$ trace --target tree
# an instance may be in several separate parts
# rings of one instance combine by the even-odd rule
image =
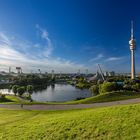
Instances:
[[[20,87],[17,89],[17,91],[19,95],[20,96],[24,95],[23,94],[26,90],[24,86]]]
[[[28,85],[27,88],[26,88],[28,93],[32,94],[33,92],[33,86],[32,85]]]
[[[13,87],[12,85],[12,90],[16,97],[17,91],[17,89],[20,87],[18,85],[14,85]]]
[[[104,93],[113,91],[117,90],[117,84],[114,82],[105,82],[99,86],[99,90],[101,94],[105,94]]]

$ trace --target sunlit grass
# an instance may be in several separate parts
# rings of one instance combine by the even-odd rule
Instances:
[[[20,102],[20,99],[18,97],[10,95],[5,95],[7,96],[5,97],[13,102]]]
[[[0,100],[0,103],[3,104],[10,104],[21,103],[21,101],[17,96],[11,95],[6,95],[4,99],[2,100]]]
[[[140,104],[136,105],[130,105],[111,107],[91,109],[80,110],[60,111],[34,111],[20,110],[16,110],[0,109],[0,139],[18,140],[22,139],[29,140],[33,139],[36,140],[42,139],[47,140],[61,140],[72,139],[76,140],[95,139],[106,139],[125,140],[140,139]]]
[[[103,95],[99,95],[95,96],[80,100],[76,101],[64,102],[67,104],[79,104],[83,103],[84,104],[89,103],[93,103],[104,102],[115,101],[129,99],[138,98],[140,97],[140,93],[136,92],[128,91],[120,91],[122,92],[118,91],[119,92],[115,91],[113,92],[107,93]]]

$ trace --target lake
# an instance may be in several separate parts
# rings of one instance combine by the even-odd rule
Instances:
[[[32,93],[31,97],[34,101],[43,102],[60,101],[69,101],[74,100],[78,98],[86,98],[92,96],[89,90],[88,89],[84,89],[82,90],[75,87],[71,85],[67,84],[54,84],[56,85],[51,85],[47,87],[47,89],[41,91],[33,92],[33,95]],[[8,89],[1,89],[0,92],[2,92],[6,94],[13,94],[13,92],[11,91],[6,90]]]

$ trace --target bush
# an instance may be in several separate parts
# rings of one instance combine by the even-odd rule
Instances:
[[[100,94],[103,94],[107,92],[116,91],[117,89],[117,84],[114,82],[105,82],[99,86],[99,90]]]
[[[92,94],[97,95],[99,94],[99,89],[98,85],[94,85],[90,87],[90,92],[91,90]]]
[[[17,89],[17,91],[19,95],[20,96],[24,95],[23,94],[26,90],[24,86],[20,87]]]

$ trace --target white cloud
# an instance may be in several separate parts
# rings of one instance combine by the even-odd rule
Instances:
[[[11,37],[6,34],[2,32],[0,32],[0,69],[3,70],[3,69],[8,70],[8,67],[11,66],[13,71],[15,71],[15,67],[18,66],[22,67],[24,73],[25,72],[30,72],[31,70],[36,71],[37,71],[39,67],[41,70],[45,72],[46,71],[50,72],[53,68],[56,72],[77,72],[78,69],[80,69],[84,71],[86,69],[84,65],[80,64],[77,64],[68,60],[67,60],[60,58],[52,58],[51,55],[53,51],[52,43],[49,37],[48,36],[48,32],[39,27],[40,28],[38,28],[41,34],[42,39],[45,39],[46,43],[43,45],[39,43],[34,44],[31,42],[27,40],[20,38],[16,36],[16,37],[13,36]]]
[[[93,62],[99,60],[105,56],[103,54],[99,54],[94,58],[90,59],[89,62]]]
[[[106,61],[117,61],[123,59],[123,57],[110,57],[105,60]]]
[[[42,28],[37,24],[36,23],[36,27],[41,33],[41,37],[47,40],[48,40],[48,34],[47,30]]]
[[[49,39],[49,35],[47,31],[48,30],[41,28],[37,23],[36,27],[39,32],[40,32],[41,36],[41,38],[46,40],[47,46],[44,51],[43,55],[47,57],[49,57],[51,54],[53,50],[53,46],[50,38]]]

